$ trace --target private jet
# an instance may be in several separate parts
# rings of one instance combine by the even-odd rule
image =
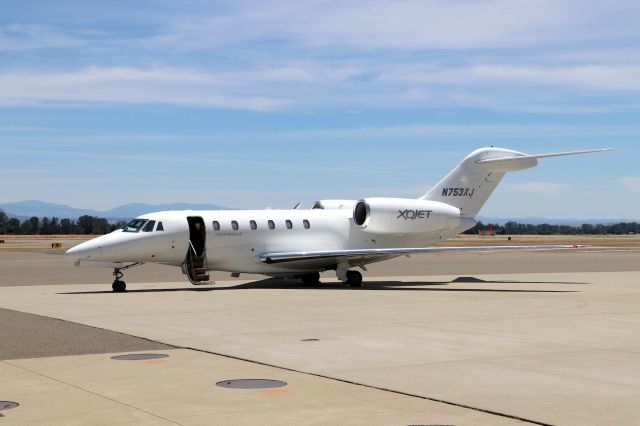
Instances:
[[[299,279],[307,285],[320,284],[320,272],[333,270],[339,280],[351,287],[362,287],[362,274],[354,268],[366,271],[366,265],[398,257],[432,252],[559,249],[576,247],[563,245],[528,246],[431,247],[476,226],[475,217],[506,174],[535,167],[539,159],[607,151],[611,149],[600,149],[533,155],[502,148],[490,147],[476,150],[464,158],[461,163],[424,195],[416,199],[394,198],[365,198],[358,200],[327,199],[315,202],[310,209],[266,210],[165,211],[146,214],[129,221],[123,228],[80,244],[65,253],[78,266],[99,266],[113,269],[114,280],[112,286],[114,292],[126,292],[126,284],[122,279],[124,270],[146,263],[157,263],[179,267],[193,285],[212,284],[209,271],[225,271],[236,277],[241,273],[261,274],[271,277],[289,277]]]

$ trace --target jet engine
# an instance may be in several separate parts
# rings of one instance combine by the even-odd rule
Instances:
[[[366,198],[356,202],[353,208],[353,222],[365,232],[380,234],[417,234],[458,228],[461,222],[459,209],[444,203],[417,199],[379,198]]]

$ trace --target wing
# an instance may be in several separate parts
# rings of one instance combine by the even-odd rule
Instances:
[[[349,260],[370,261],[382,260],[388,258],[405,255],[428,253],[441,252],[482,251],[536,250],[546,250],[569,249],[583,247],[578,245],[539,245],[537,246],[487,246],[465,247],[438,247],[416,248],[397,248],[375,249],[337,250],[320,251],[298,252],[278,252],[262,254],[259,259],[262,263],[273,264],[287,262],[336,258],[345,258]]]

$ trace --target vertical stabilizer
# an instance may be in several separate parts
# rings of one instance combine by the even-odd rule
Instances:
[[[478,149],[470,154],[453,170],[420,199],[442,202],[461,209],[461,216],[470,217],[476,216],[507,172],[523,170],[537,166],[539,160],[537,159],[607,151],[611,149],[604,149],[546,154],[530,155],[515,151],[506,149],[490,147]]]

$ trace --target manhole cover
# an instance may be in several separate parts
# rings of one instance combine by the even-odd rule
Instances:
[[[277,380],[263,379],[236,379],[234,380],[228,380],[217,382],[216,385],[220,387],[238,389],[262,389],[283,387],[287,385],[287,383],[282,381]]]
[[[20,404],[16,402],[8,401],[0,401],[0,411],[12,409],[18,407]]]
[[[165,358],[170,356],[167,354],[126,354],[124,355],[120,355],[111,357],[111,359],[118,360],[149,360]]]

